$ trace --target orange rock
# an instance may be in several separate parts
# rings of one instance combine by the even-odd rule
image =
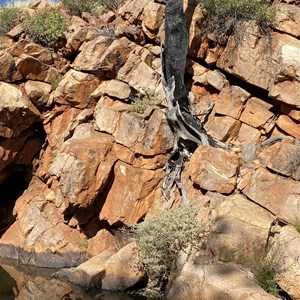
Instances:
[[[203,189],[211,191],[216,191],[220,193],[229,193],[233,191],[235,187],[237,180],[237,174],[239,165],[239,161],[237,156],[229,153],[224,150],[207,146],[199,146],[192,156],[190,160],[190,169],[187,171],[190,175],[193,182],[198,185]]]
[[[215,116],[209,123],[205,125],[205,128],[210,135],[217,139],[221,141],[226,141],[229,139],[233,139],[237,137],[241,124],[241,122],[230,117],[226,116]]]
[[[244,110],[241,115],[240,120],[245,123],[255,128],[258,128],[263,126],[273,115],[273,114],[270,110],[272,107],[272,105],[258,98],[252,97],[247,102]]]
[[[65,104],[76,107],[80,108],[84,108],[88,106],[88,100],[92,93],[96,88],[99,84],[99,79],[94,75],[81,72],[73,70],[66,73],[62,80],[60,81],[58,86],[51,96],[53,97],[53,101],[60,104]]]
[[[238,140],[242,143],[251,141],[256,142],[258,142],[260,138],[261,134],[260,131],[244,123],[242,123],[238,134]]]
[[[300,182],[272,174],[263,168],[259,168],[253,172],[251,179],[248,185],[243,189],[243,193],[253,201],[257,203],[261,206],[267,209],[275,215],[283,218],[288,221],[291,221],[296,219],[300,212]]]
[[[155,198],[155,191],[163,177],[164,173],[161,169],[154,171],[135,168],[127,164],[121,162],[117,162],[114,168],[114,180],[105,200],[103,207],[100,213],[100,220],[107,220],[110,225],[121,222],[127,225],[134,225],[141,217],[145,215],[153,202]]]
[[[276,123],[280,129],[292,136],[298,139],[300,139],[300,124],[298,124],[292,121],[289,117],[284,115],[280,115]]]

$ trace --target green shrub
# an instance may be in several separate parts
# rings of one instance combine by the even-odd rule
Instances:
[[[19,8],[5,5],[0,7],[0,33],[2,34],[6,33],[12,29],[12,28],[20,23],[20,21],[22,14],[22,10]]]
[[[227,257],[221,261],[225,262],[233,262],[238,264],[245,268],[249,269],[252,273],[257,284],[261,286],[265,291],[273,295],[277,296],[280,290],[276,279],[278,275],[283,269],[279,259],[281,256],[278,250],[271,252],[268,255],[266,252],[261,246],[257,245],[249,245],[247,250],[243,249],[239,254],[233,258]]]
[[[131,107],[132,111],[142,114],[145,112],[148,107],[153,107],[155,106],[163,103],[164,99],[161,95],[154,91],[150,90],[147,90],[142,93],[138,93],[133,100]]]
[[[124,1],[122,0],[84,0],[86,1],[80,0],[61,0],[61,4],[72,14],[77,16],[81,16],[83,12],[87,12],[93,15],[98,15],[102,12],[104,8],[106,8],[110,10],[116,11],[121,3]]]
[[[67,29],[68,25],[67,21],[63,16],[57,9],[52,8],[47,11],[43,11],[31,16],[26,17],[22,24],[24,31],[36,42],[48,47],[54,47],[65,37],[65,33]]]
[[[300,233],[300,219],[298,218],[295,219],[295,220],[291,222],[291,225],[295,228],[298,233]]]
[[[187,205],[189,206],[184,206],[172,208],[157,215],[146,219],[143,223],[137,224],[134,229],[135,239],[139,248],[140,254],[140,258],[145,270],[151,281],[162,281],[167,278],[170,272],[173,268],[177,258],[179,251],[186,249],[187,246],[199,244],[200,240],[199,235],[205,230],[206,226],[196,221],[198,210],[194,205]]]
[[[276,280],[278,265],[278,259],[277,257],[273,255],[270,257],[262,255],[255,258],[253,257],[250,261],[249,267],[251,270],[257,283],[267,292],[276,296],[279,292],[279,288],[277,283]]]
[[[274,22],[275,17],[275,13],[270,0],[230,0],[226,1],[222,0],[198,0],[201,5],[208,11],[209,17],[207,20],[207,24],[208,31],[217,33],[217,35],[228,35],[235,31],[239,27],[240,21],[251,20],[255,20],[261,29],[265,30],[268,26]]]

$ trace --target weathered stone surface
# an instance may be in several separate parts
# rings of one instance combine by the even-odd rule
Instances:
[[[277,119],[276,123],[280,129],[292,136],[298,139],[300,139],[300,124],[295,123],[294,121],[287,116],[286,115],[282,115]]]
[[[250,256],[256,251],[256,253],[262,252],[266,245],[270,227],[273,220],[272,214],[266,210],[251,202],[244,195],[235,195],[222,201],[219,206],[214,208],[214,213],[218,217],[208,237],[208,244],[210,249],[214,256],[221,260],[232,260]]]
[[[106,220],[110,225],[121,222],[127,225],[133,225],[148,211],[155,198],[155,190],[159,188],[159,184],[163,177],[163,171],[162,169],[154,171],[136,168],[122,162],[117,162],[114,168],[114,180],[106,197],[106,199],[100,214],[100,220]]]
[[[87,36],[88,28],[87,26],[79,26],[76,24],[71,24],[73,25],[69,26],[68,31],[66,35],[67,42],[66,44],[66,48],[69,49],[71,55],[74,51],[77,51],[85,40],[86,36]]]
[[[261,135],[260,131],[244,123],[242,123],[238,134],[238,139],[241,143],[248,142],[253,141],[251,142],[257,143],[259,140]]]
[[[132,51],[123,67],[119,70],[118,75],[118,79],[123,80],[121,81],[127,82],[138,91],[151,89],[152,91],[159,85],[160,81],[160,76],[157,71],[153,69],[152,64],[155,57],[148,49],[140,47],[136,47],[136,49]]]
[[[88,243],[87,252],[88,256],[91,257],[98,255],[104,251],[107,250],[114,251],[116,252],[119,245],[117,239],[108,231],[104,229],[100,229],[97,233],[93,238],[88,239]]]
[[[229,83],[227,79],[226,80],[226,76],[219,71],[217,70],[212,71],[208,72],[207,78],[207,82],[216,89],[220,91],[224,88],[229,85]]]
[[[272,228],[271,231],[273,235],[270,239],[270,243],[271,247],[270,251],[270,255],[273,255],[275,261],[274,265],[278,274],[277,278],[280,286],[283,290],[287,292],[289,296],[293,299],[300,299],[300,237],[298,232],[294,228],[290,226],[286,226],[282,227],[278,225]]]
[[[105,97],[102,97],[97,104],[95,111],[94,117],[95,119],[95,130],[112,134],[115,132],[117,124],[118,124],[121,114],[120,110],[120,106],[117,102]]]
[[[2,137],[9,138],[18,136],[21,132],[28,128],[35,122],[39,119],[40,115],[39,111],[35,108],[31,102],[26,99],[21,90],[14,86],[6,83],[1,82],[0,85],[0,136]]]
[[[114,155],[109,155],[112,145],[112,137],[98,132],[95,132],[90,124],[82,124],[77,127],[72,138],[66,141],[62,146],[49,169],[49,174],[58,178],[58,188],[56,192],[56,205],[64,210],[71,204],[76,207],[87,208],[93,204],[97,196],[103,189],[107,183],[111,173],[115,160]],[[84,223],[88,221],[88,217],[86,214],[82,220],[77,216],[78,223]]]
[[[274,36],[277,43],[278,53],[279,57],[280,57],[278,66],[277,66],[275,75],[272,79],[269,91],[269,95],[274,98],[288,104],[299,107],[300,105],[299,101],[300,91],[299,93],[300,85],[299,77],[300,69],[300,61],[299,57],[300,51],[300,42],[299,40],[287,35],[280,35],[278,34]]]
[[[241,124],[241,122],[237,120],[227,116],[215,116],[205,127],[205,128],[210,135],[217,139],[221,141],[227,141],[228,139],[232,139],[237,137]]]
[[[277,216],[281,217],[288,221],[292,221],[299,215],[300,211],[300,182],[289,179],[284,177],[278,176],[269,172],[263,168],[259,168],[253,172],[250,181],[243,190],[243,193],[252,200],[262,206],[266,208],[270,211]]]
[[[261,160],[265,163],[268,168],[274,171],[279,173],[293,178],[296,180],[300,180],[300,145],[295,145],[290,143],[286,143],[282,142],[283,143],[277,143],[266,148],[262,152],[259,156]]]
[[[25,54],[21,54],[18,59],[16,64],[17,66],[18,71],[22,74],[23,77],[29,80],[33,80],[42,81],[49,83],[58,77],[58,70],[55,68],[46,64],[39,60],[31,56]]]
[[[245,123],[255,128],[258,128],[263,126],[273,115],[273,114],[270,110],[272,107],[272,105],[258,98],[252,97],[247,102],[244,110],[241,115],[240,120]]]
[[[155,110],[147,121],[140,115],[133,113],[123,113],[116,128],[114,135],[116,142],[128,147],[133,151],[139,154],[151,156],[168,152],[172,145],[172,137],[173,135],[170,129],[165,116],[161,111]]]
[[[52,90],[52,89],[51,85],[43,82],[35,81],[30,81],[30,80],[26,82],[24,86],[25,90],[28,95],[30,99],[34,103],[41,97],[47,95],[49,95]]]
[[[256,300],[276,300],[277,298],[264,291],[255,281],[250,274],[244,271],[232,264],[209,264],[205,265],[188,262],[184,266],[179,277],[177,277],[172,285],[167,297],[168,300],[208,300],[206,299],[215,300],[222,299],[235,300],[239,299]]]
[[[114,78],[119,70],[126,61],[128,56],[131,51],[135,46],[135,44],[131,42],[125,37],[114,41],[111,37],[99,36],[98,38],[92,41],[88,42],[83,45],[82,50],[75,60],[74,63],[74,67],[76,70],[83,71],[93,72],[100,76],[106,76]]]
[[[87,42],[82,45],[80,54],[78,55],[77,56],[74,62],[74,67],[76,70],[83,71],[95,71],[99,69],[99,59],[106,50],[111,44],[113,41],[113,39],[109,37],[105,36],[99,36],[99,37],[91,41]]]
[[[140,269],[138,264],[139,262],[137,248],[135,244],[131,243],[121,249],[117,252],[107,250],[92,258],[75,268],[69,269],[64,269],[54,274],[59,277],[63,277],[66,276],[72,282],[87,288],[100,287],[104,290],[125,290],[133,286],[144,279],[145,275]]]
[[[88,74],[74,70],[69,70],[71,71],[67,72],[52,95],[54,102],[62,104],[66,104],[80,108],[84,108],[88,105],[87,101],[92,93],[96,88],[99,84],[99,79],[92,74]]]
[[[298,21],[300,18],[300,9],[298,6],[294,5],[290,5],[286,3],[275,3],[274,8],[275,8],[276,16],[275,15],[276,20],[275,25],[274,23],[275,28],[299,38],[300,36],[300,30]]]
[[[143,14],[142,26],[144,31],[147,36],[151,39],[155,38],[156,34],[158,33],[159,29],[163,22],[164,18],[164,6],[161,4],[153,2],[149,2],[145,7],[143,11],[144,16]]]
[[[30,186],[22,196],[17,201],[14,209],[14,213],[17,217],[17,221],[7,230],[0,240],[0,257],[16,259],[21,263],[34,265],[42,267],[57,268],[77,265],[85,260],[86,255],[85,250],[79,245],[82,237],[78,231],[71,230],[68,226],[64,224],[62,217],[57,210],[52,202],[54,201],[54,196],[53,191],[49,190],[46,185],[36,178],[31,181]]]
[[[7,52],[0,51],[0,68],[1,66],[0,79],[2,81],[8,82],[12,82],[23,79],[22,78],[22,76],[18,71],[15,62],[12,56],[12,55]]]
[[[209,146],[199,146],[192,156],[189,163],[187,165],[187,171],[190,175],[193,182],[198,185],[203,189],[211,191],[216,191],[220,193],[228,193],[232,192],[235,187],[237,179],[237,175],[239,163],[237,156],[229,153],[221,149],[214,148]]]
[[[130,99],[129,99],[132,93],[132,91],[129,85],[121,81],[117,80],[110,80],[107,85],[106,87],[105,94],[106,94],[111,97],[118,98],[118,99],[130,101]]]
[[[237,119],[239,118],[242,111],[243,106],[248,98],[251,97],[249,93],[238,86],[228,86],[230,87],[223,88],[215,102],[215,112],[219,114],[228,116]]]
[[[268,91],[270,96],[278,100],[291,105],[299,106],[299,82],[298,78],[299,68],[299,61],[300,41],[291,36],[274,33],[271,40],[268,36],[261,35],[258,28],[255,24],[250,22],[243,24],[239,31],[241,34],[235,37],[231,36],[224,51],[221,55],[217,63],[218,67],[248,82]]]
[[[124,5],[119,8],[118,13],[124,20],[126,20],[130,23],[134,24],[141,21],[142,19],[144,7],[145,8],[149,2],[149,0],[132,0],[130,1],[126,1]]]
[[[29,42],[25,43],[23,52],[26,54],[31,56],[39,60],[41,62],[50,65],[54,62],[52,54],[52,52],[48,49],[38,44],[30,42],[28,43]]]

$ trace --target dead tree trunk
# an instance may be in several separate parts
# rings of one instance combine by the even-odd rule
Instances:
[[[166,0],[166,6],[165,29],[165,42],[162,48],[161,60],[162,62],[162,78],[163,86],[168,106],[166,116],[170,126],[174,134],[174,145],[172,153],[166,165],[166,173],[163,184],[163,193],[166,200],[170,200],[170,192],[172,187],[176,184],[181,193],[184,202],[189,202],[180,179],[184,162],[188,159],[190,154],[199,145],[225,146],[224,144],[217,141],[207,134],[196,115],[193,112],[188,96],[184,81],[184,77],[189,43],[185,17],[183,10],[183,0]]]

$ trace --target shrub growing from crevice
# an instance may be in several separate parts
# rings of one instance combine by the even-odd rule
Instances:
[[[4,5],[0,7],[0,34],[4,34],[11,30],[12,28],[20,23],[22,15],[22,9],[18,8],[19,7],[14,7],[6,5]]]
[[[243,250],[240,254],[233,257],[227,257],[220,261],[227,262],[232,262],[237,264],[251,271],[256,282],[260,286],[267,292],[275,296],[279,296],[280,288],[277,283],[277,278],[279,270],[283,269],[279,259],[280,259],[280,251],[278,250],[267,253],[261,246],[257,245],[255,246],[250,246],[247,250]]]
[[[57,47],[58,43],[62,41],[65,37],[65,34],[68,26],[68,22],[65,18],[60,12],[60,11],[54,8],[49,9],[51,10],[43,11],[39,12],[31,16],[27,15],[25,19],[22,24],[24,30],[35,42],[39,43],[44,46],[48,47],[53,48]]]
[[[253,20],[258,24],[261,31],[265,33],[269,31],[269,26],[275,22],[275,13],[271,0],[230,0],[226,1],[218,0],[198,0],[198,1],[206,11],[208,15],[205,21],[206,33],[214,33],[219,43],[224,44],[227,40],[228,36],[238,31],[242,21]]]
[[[86,1],[80,0],[61,0],[61,3],[63,7],[67,9],[70,13],[77,16],[81,16],[83,12],[86,12],[96,16],[100,15],[105,8],[109,10],[116,11],[121,3],[124,1],[122,0],[90,0]]]
[[[207,231],[208,225],[197,221],[198,208],[194,205],[185,205],[187,206],[174,207],[155,216],[147,218],[144,222],[137,224],[134,228],[134,238],[139,248],[140,258],[142,264],[149,278],[152,287],[161,288],[168,279],[170,273],[175,267],[179,252],[186,249],[190,246],[199,246],[201,242],[200,234]]]
[[[136,94],[131,104],[131,107],[132,111],[142,114],[146,111],[148,107],[153,107],[161,104],[165,101],[163,97],[158,93],[152,90],[146,90],[141,93]]]

